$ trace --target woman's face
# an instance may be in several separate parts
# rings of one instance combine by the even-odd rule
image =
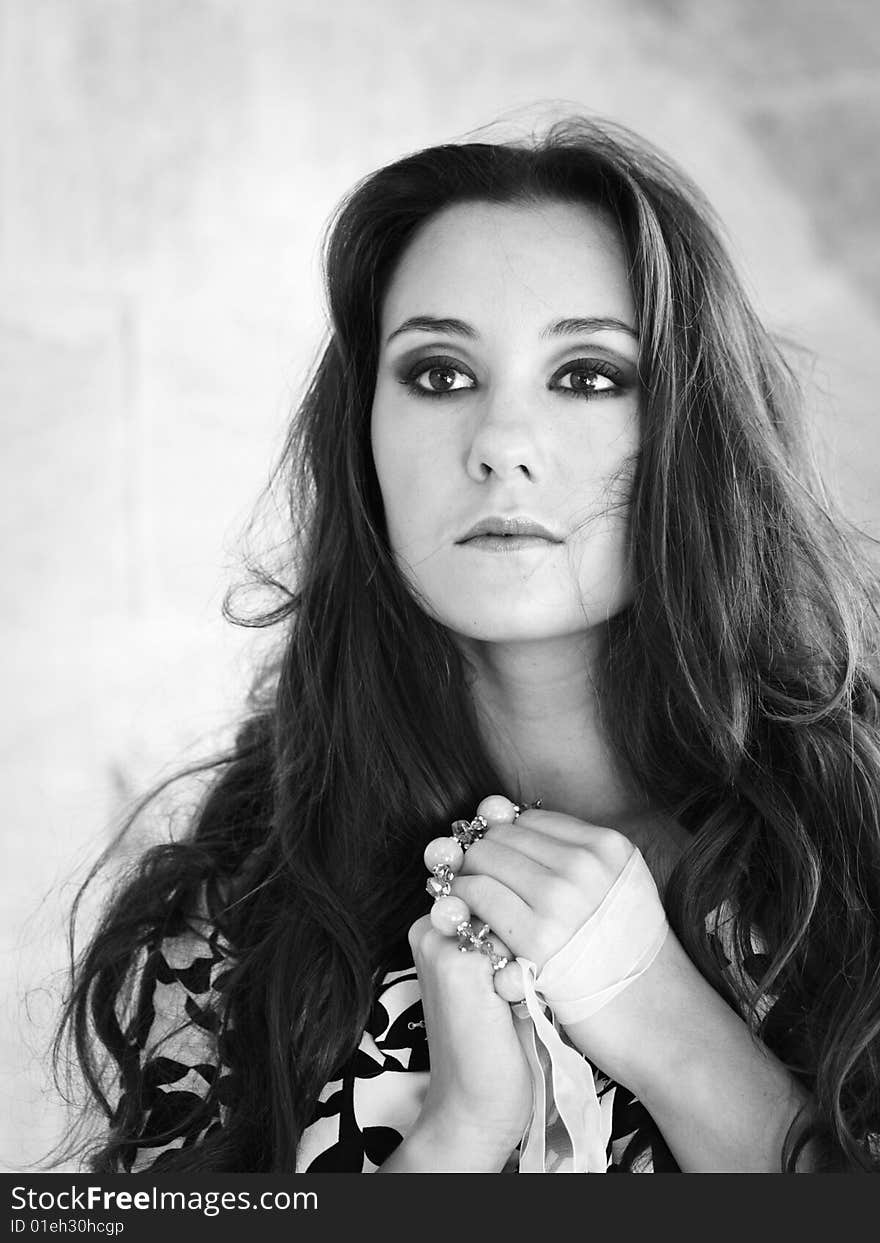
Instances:
[[[603,214],[580,205],[550,201],[527,205],[459,204],[430,219],[404,252],[389,287],[382,311],[380,356],[372,414],[372,446],[392,550],[398,566],[429,613],[458,636],[496,642],[554,638],[586,631],[620,611],[630,600],[627,542],[629,488],[639,443],[639,397],[634,309],[621,239]],[[477,523],[501,533],[508,518],[539,524],[545,536],[470,535]]]

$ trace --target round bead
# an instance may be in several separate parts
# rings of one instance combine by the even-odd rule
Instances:
[[[525,994],[522,969],[519,963],[514,960],[509,960],[505,966],[493,972],[493,980],[495,992],[504,1000],[511,1004],[515,1004],[523,1001]]]
[[[430,917],[433,927],[439,932],[447,936],[454,936],[459,926],[463,923],[468,921],[470,914],[467,904],[460,898],[452,895],[438,898],[434,903],[430,912]]]
[[[429,871],[433,872],[435,868],[444,865],[449,867],[456,873],[462,866],[464,859],[464,853],[458,842],[453,837],[441,837],[433,840],[429,843],[424,852],[424,862]]]
[[[482,800],[477,809],[477,814],[483,817],[488,822],[490,827],[494,824],[513,824],[516,813],[516,805],[502,795],[492,795]]]

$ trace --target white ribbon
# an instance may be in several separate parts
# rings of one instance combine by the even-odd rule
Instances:
[[[523,975],[524,1001],[513,1007],[517,1033],[532,1074],[533,1110],[520,1147],[519,1172],[605,1173],[607,1166],[607,1146],[611,1131],[611,1098],[600,1101],[596,1092],[592,1065],[563,1038],[558,1027],[592,1016],[649,969],[666,939],[668,925],[654,880],[637,847],[595,912],[538,973],[534,962],[518,956]]]

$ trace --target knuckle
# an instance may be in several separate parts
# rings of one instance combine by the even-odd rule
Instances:
[[[574,859],[572,867],[572,879],[575,885],[581,888],[590,884],[595,879],[600,863],[596,853],[588,848],[584,847],[579,849]]]
[[[541,969],[555,955],[565,942],[566,938],[549,929],[539,934],[535,939],[535,961]]]
[[[579,887],[576,880],[572,880],[565,876],[554,875],[543,882],[542,891],[542,905],[551,912],[566,911],[571,905],[573,900],[578,902],[579,896]]]
[[[459,874],[451,881],[451,892],[466,901],[471,908],[478,906],[485,897],[487,885],[487,878],[480,875],[463,876]]]
[[[527,929],[527,935],[526,939],[529,946],[529,952],[527,956],[542,964],[548,959],[558,946],[559,940],[559,934],[556,924],[549,921],[534,918]]]
[[[467,977],[470,967],[468,960],[476,955],[460,952],[456,938],[445,936],[430,925],[420,943],[417,967],[421,973],[428,973],[435,982],[453,985]]]
[[[434,929],[429,916],[423,916],[412,925],[409,931],[409,942],[416,965],[422,967],[431,963],[435,960],[445,938]]]
[[[426,917],[419,917],[410,927],[408,931],[408,940],[411,951],[415,954],[417,952],[425,932],[424,923]]]
[[[444,953],[438,955],[434,962],[436,976],[450,991],[451,995],[459,997],[463,995],[462,990],[468,981],[473,979],[474,964],[471,960],[479,956],[473,954],[460,952],[457,946],[448,939],[442,938],[448,942]]]
[[[601,837],[593,844],[579,847],[573,859],[571,870],[571,878],[574,883],[581,885],[594,883],[598,879],[604,882],[609,868],[616,874],[622,869],[633,849],[632,843],[626,835],[618,830],[608,828],[602,830]]]
[[[605,830],[601,842],[601,849],[604,856],[618,871],[626,863],[633,849],[633,845],[630,839],[623,833],[611,828]]]
[[[484,849],[483,842],[478,839],[469,846],[465,853],[463,863],[460,872],[472,872],[479,869],[478,864],[484,853]]]

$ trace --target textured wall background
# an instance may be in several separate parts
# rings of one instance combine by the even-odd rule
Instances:
[[[210,750],[242,700],[253,638],[233,632],[218,616],[223,590],[235,577],[238,533],[262,485],[323,329],[317,265],[319,231],[338,198],[358,176],[404,151],[463,134],[531,103],[560,101],[628,123],[674,155],[702,183],[728,226],[732,247],[770,325],[800,342],[817,422],[850,514],[880,535],[880,422],[874,416],[880,371],[880,252],[876,206],[880,189],[880,9],[869,0],[566,0],[448,0],[440,7],[400,0],[339,0],[324,6],[290,0],[0,0],[0,405],[3,433],[3,735],[4,841],[0,1165],[29,1169],[57,1135],[63,1117],[47,1086],[43,1049],[60,990],[65,906],[131,796],[180,760]]]

